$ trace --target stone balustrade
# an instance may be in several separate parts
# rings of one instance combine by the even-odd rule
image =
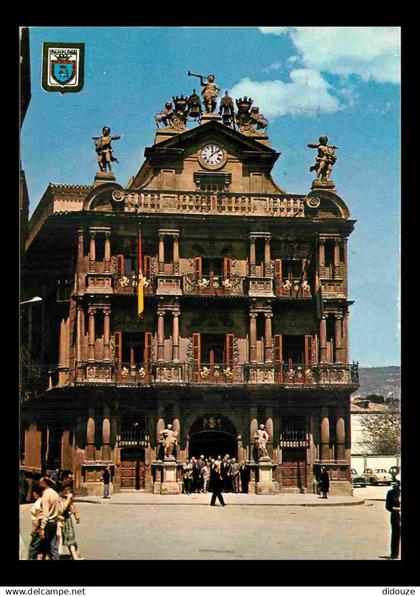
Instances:
[[[115,190],[112,195],[115,203],[123,206],[124,211],[131,212],[148,213],[167,212],[172,213],[222,215],[292,217],[290,218],[304,217],[304,198],[293,195],[271,195],[244,193],[215,193],[199,191],[195,192],[179,191],[156,191],[134,192]]]

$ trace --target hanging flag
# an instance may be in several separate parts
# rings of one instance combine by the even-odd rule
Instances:
[[[143,317],[144,305],[144,289],[143,268],[142,245],[141,231],[141,227],[139,225],[138,234],[138,280],[137,284],[138,306],[138,315],[141,319]]]

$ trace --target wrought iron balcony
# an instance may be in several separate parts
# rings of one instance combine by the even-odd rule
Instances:
[[[258,384],[281,385],[289,389],[293,388],[341,385],[348,385],[357,386],[359,382],[358,363],[319,363],[311,365],[278,363],[239,363],[231,365],[210,363],[188,363],[158,362],[134,365],[127,363],[116,366],[112,363],[96,362],[81,362],[76,367],[75,384],[109,384],[125,387],[129,387],[159,383],[206,384]]]
[[[118,276],[117,274],[114,274],[114,293],[117,295],[136,295],[138,282],[137,279],[137,274],[134,272],[129,275]],[[154,277],[145,277],[143,286],[144,292],[144,296],[153,295],[154,289],[155,281]]]
[[[224,278],[221,276],[207,276],[199,277],[193,273],[190,273],[183,276],[183,289],[184,295],[197,295],[228,296],[240,296],[244,294],[244,279],[246,278],[236,275],[232,275],[228,278]]]
[[[311,298],[311,288],[309,284],[306,280],[301,281],[300,279],[281,279],[276,277],[274,281],[275,281],[275,295],[280,298],[291,298],[298,299]]]

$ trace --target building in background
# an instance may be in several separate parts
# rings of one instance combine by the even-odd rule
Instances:
[[[22,277],[24,291],[44,298],[22,339],[33,364],[25,380],[21,410],[22,432],[21,463],[33,471],[67,467],[74,471],[77,494],[99,494],[104,466],[111,464],[115,491],[134,489],[162,493],[179,491],[182,461],[191,456],[225,455],[252,462],[252,492],[311,491],[322,464],[329,470],[332,494],[350,494],[350,394],[358,388],[358,364],[349,364],[349,301],[347,291],[347,241],[355,223],[331,180],[315,180],[307,196],[283,191],[270,175],[279,154],[270,145],[265,120],[247,98],[236,100],[237,112],[226,95],[217,115],[210,78],[204,92],[204,109],[197,96],[179,96],[158,115],[155,142],[145,150],[145,161],[124,189],[106,168],[97,174],[92,185],[49,184],[30,221]],[[255,442],[260,424],[268,432],[267,456],[258,455]],[[138,317],[139,264],[143,278],[144,312]],[[161,450],[173,431],[178,435],[172,457]]]

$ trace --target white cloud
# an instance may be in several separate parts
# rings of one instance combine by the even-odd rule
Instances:
[[[283,35],[288,34],[296,48],[304,66],[308,68],[345,77],[353,74],[360,76],[363,81],[371,80],[381,83],[400,83],[400,29],[396,27],[273,27],[259,27],[260,31],[265,34]]]
[[[336,112],[342,107],[338,98],[330,93],[330,85],[317,71],[309,69],[295,69],[290,72],[290,83],[279,80],[267,81],[253,81],[247,77],[240,80],[230,91],[230,95],[236,98],[247,96],[254,100],[254,105],[260,106],[260,111],[268,118],[282,116],[287,114],[312,116],[321,112]]]

